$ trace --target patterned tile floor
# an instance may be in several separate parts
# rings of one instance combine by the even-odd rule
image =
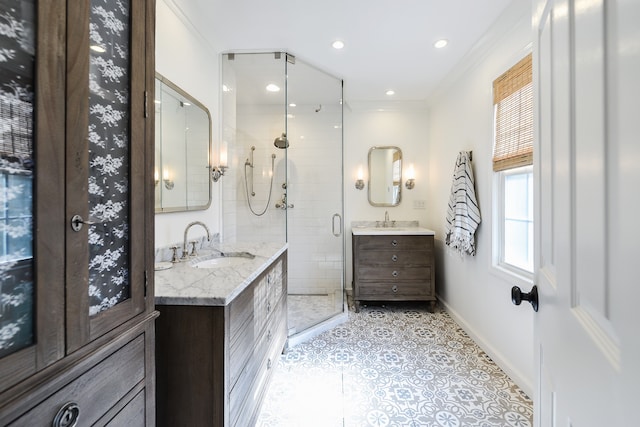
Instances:
[[[430,314],[422,302],[363,306],[359,314],[350,310],[348,322],[290,349],[279,360],[257,424],[261,427],[298,427],[423,426],[446,427],[479,426],[531,427],[532,423],[532,402],[457,325],[440,307]]]

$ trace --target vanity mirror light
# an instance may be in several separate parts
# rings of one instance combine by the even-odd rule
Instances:
[[[200,210],[208,209],[211,202],[210,156],[211,152],[211,117],[208,108],[161,75],[156,72],[155,105],[155,169],[154,173],[155,189],[155,213]]]
[[[380,147],[373,147],[369,150],[368,157],[369,174],[368,191],[368,197],[369,203],[373,206],[396,206],[401,202],[402,172],[402,152],[399,147],[391,146],[382,146]]]

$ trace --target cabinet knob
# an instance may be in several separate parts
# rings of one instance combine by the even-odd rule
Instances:
[[[60,408],[55,417],[52,423],[52,427],[75,427],[78,422],[80,411],[79,405],[74,402],[68,402]]]
[[[395,269],[392,273],[393,278],[394,277],[398,277],[399,274],[397,270],[396,272]]]
[[[398,245],[398,241],[395,239],[391,241],[391,245],[395,247],[396,246]]]
[[[397,293],[398,289],[396,285],[395,284],[392,288],[392,291],[395,293]]]
[[[396,262],[398,260],[398,256],[394,254],[391,259],[392,259],[393,262]]]
[[[267,368],[269,371],[272,367],[272,360],[270,357],[267,362]]]

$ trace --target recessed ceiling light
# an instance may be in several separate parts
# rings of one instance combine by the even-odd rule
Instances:
[[[342,40],[337,40],[332,43],[332,47],[335,49],[339,49],[337,50],[344,48],[344,42],[340,41]]]
[[[444,47],[447,46],[448,42],[448,40],[444,39],[439,39],[441,40],[437,40],[434,44],[434,47],[439,49]]]
[[[266,86],[266,90],[270,92],[278,92],[280,91],[280,87],[272,83]]]
[[[386,95],[391,96],[395,94],[395,91],[391,90],[387,90],[386,93]]]
[[[291,103],[290,102],[289,107],[296,107],[296,104],[295,103]]]

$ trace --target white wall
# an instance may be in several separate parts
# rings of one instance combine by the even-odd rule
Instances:
[[[180,87],[207,107],[211,113],[213,130],[212,134],[214,146],[217,145],[219,130],[219,70],[217,53],[214,46],[209,45],[191,29],[188,21],[170,0],[159,0],[156,6],[156,71]],[[155,215],[155,247],[161,247],[182,241],[185,227],[190,221],[200,220],[209,225],[213,234],[220,231],[220,187],[214,182],[213,187],[213,199],[210,209],[203,211],[176,213],[164,213]],[[195,229],[189,234],[190,238],[205,234],[202,229]]]
[[[480,47],[470,55],[467,63],[461,65],[464,71],[447,82],[438,93],[438,98],[430,103],[429,202],[427,209],[428,217],[438,219],[432,223],[436,231],[437,287],[440,298],[463,327],[500,366],[531,396],[533,391],[533,311],[527,303],[519,307],[513,305],[510,298],[510,288],[516,284],[527,290],[532,286],[498,274],[491,268],[492,234],[492,199],[493,181],[492,162],[493,114],[492,81],[529,52],[525,49],[532,39],[529,1],[516,0],[491,30]],[[477,195],[483,220],[476,234],[477,256],[462,258],[444,245],[444,222],[455,160],[460,150],[472,150]]]
[[[353,280],[351,255],[352,251],[351,234],[351,221],[383,221],[386,210],[391,220],[418,220],[421,226],[433,229],[434,225],[426,209],[414,209],[414,201],[425,201],[425,206],[431,203],[428,194],[428,179],[427,160],[429,156],[428,134],[429,129],[426,104],[418,103],[390,103],[386,105],[355,105],[344,108],[344,173],[346,256],[346,288],[351,289]],[[403,184],[400,204],[395,207],[375,207],[368,204],[367,181],[368,150],[374,146],[397,146],[402,150],[404,166],[414,165],[416,185],[414,189],[408,191]],[[358,191],[355,187],[359,166],[363,168],[365,185],[364,189]],[[403,182],[406,181],[406,169],[403,169]]]

